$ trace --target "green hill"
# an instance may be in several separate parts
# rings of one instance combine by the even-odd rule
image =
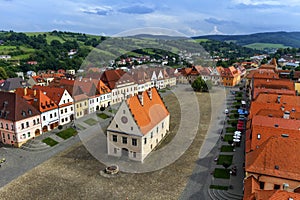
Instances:
[[[253,46],[250,46],[254,44],[254,48],[256,43],[260,43],[260,48],[269,48],[267,47],[271,45],[269,44],[283,45],[280,47],[289,47],[300,48],[300,32],[267,32],[263,33],[258,33],[246,35],[210,35],[194,37],[196,39],[207,39],[220,41],[225,42],[233,42],[238,45],[251,47]],[[265,46],[261,44],[266,44]]]

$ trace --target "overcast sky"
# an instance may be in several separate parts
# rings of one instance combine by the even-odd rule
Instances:
[[[138,28],[142,29],[148,27],[157,27],[175,30],[188,36],[204,35],[216,33],[231,34],[240,34],[273,31],[300,31],[300,0],[190,0],[93,0],[25,0],[0,0],[0,30],[11,30],[19,32],[39,32],[56,30],[86,33],[101,35],[114,35],[126,31]]]

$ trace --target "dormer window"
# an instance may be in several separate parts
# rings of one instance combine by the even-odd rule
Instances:
[[[30,108],[28,111],[29,116],[30,115],[32,115],[32,110]]]
[[[26,117],[24,116],[26,116],[26,112],[24,111],[22,111],[22,116]]]

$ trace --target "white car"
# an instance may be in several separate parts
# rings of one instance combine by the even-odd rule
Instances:
[[[227,109],[226,108],[224,112],[226,113],[224,114],[229,114],[229,110]]]

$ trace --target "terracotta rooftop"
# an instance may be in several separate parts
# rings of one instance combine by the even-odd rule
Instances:
[[[65,90],[64,88],[53,87],[45,86],[39,86],[35,85],[37,86],[33,86],[33,89],[37,89],[40,90],[58,105]]]
[[[33,116],[40,115],[40,113],[31,105],[27,103],[25,99],[15,93],[12,93],[0,91],[0,118],[15,122],[16,121],[22,120]]]
[[[275,70],[269,69],[255,69],[257,70],[252,70],[248,73],[247,78],[248,79],[253,79],[251,78],[260,79],[279,79],[279,75],[278,74],[273,71]]]
[[[270,94],[285,95],[294,96],[296,95],[296,91],[295,90],[281,89],[264,88],[253,88],[253,94],[252,98],[255,100],[256,99],[258,95],[263,94]]]
[[[26,89],[20,88],[18,88],[15,93],[24,98],[27,102],[33,106],[42,113],[50,110],[56,109],[58,108],[57,104],[55,104],[53,100],[52,100],[40,90],[36,89],[24,88]]]
[[[244,198],[242,199],[247,200],[253,199],[253,193],[258,190],[260,189],[260,187],[259,183],[255,177],[251,176],[250,176],[245,179],[244,180]]]
[[[300,194],[298,193],[289,192],[281,190],[259,190],[255,192],[254,199],[250,199],[253,200],[300,200]]]
[[[127,103],[131,111],[133,116],[141,130],[142,134],[146,134],[162,120],[167,117],[169,113],[156,89],[157,88],[152,88],[148,91],[144,91],[141,95],[142,95],[142,104],[141,102],[138,96],[139,95],[136,95],[128,99],[127,98]],[[149,96],[148,92],[152,93],[151,94],[151,99]]]
[[[294,139],[289,137],[285,138],[281,137],[271,137],[259,147],[260,148],[246,154],[245,171],[257,174],[262,174],[280,178],[293,180],[300,181],[300,173],[299,169],[300,163],[300,159],[297,158],[300,153],[300,139]]]
[[[127,73],[124,71],[120,69],[116,70],[108,70],[104,71],[101,77],[101,79],[105,85],[107,85],[111,90],[117,87],[117,85],[120,85],[125,84],[130,82],[134,82],[133,78]]]

